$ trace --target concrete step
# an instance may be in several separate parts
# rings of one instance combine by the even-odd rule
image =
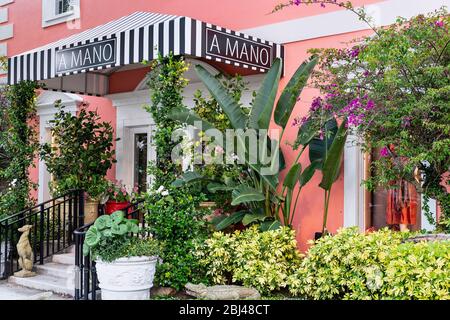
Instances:
[[[36,275],[38,276],[27,278],[21,278],[13,276],[8,278],[8,282],[17,285],[29,288],[36,289],[44,291],[50,291],[54,293],[70,296],[74,296],[74,286],[67,286],[67,280],[62,278],[45,275]]]
[[[52,258],[52,262],[66,265],[70,265],[74,266],[75,264],[75,254],[73,253],[65,253],[67,254],[62,254],[54,255]]]
[[[46,275],[67,279],[71,278],[73,279],[75,275],[75,266],[73,265],[62,264],[53,262],[50,262],[43,265],[35,265],[36,269],[36,272],[41,275]]]

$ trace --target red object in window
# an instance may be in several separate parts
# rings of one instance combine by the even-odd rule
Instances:
[[[124,202],[108,201],[106,204],[105,213],[109,215],[115,212],[116,211],[122,211],[131,204],[128,202]]]
[[[404,224],[409,225],[415,225],[418,212],[418,194],[416,190],[414,185],[404,180],[401,180],[398,189],[392,189],[388,191],[388,203],[386,213],[386,220],[388,225]]]

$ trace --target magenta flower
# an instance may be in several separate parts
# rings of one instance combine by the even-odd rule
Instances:
[[[389,149],[387,147],[383,147],[380,151],[380,156],[384,158],[389,157]]]
[[[314,112],[315,111],[319,110],[322,106],[322,98],[318,97],[316,97],[313,101],[311,105],[311,106],[310,110]]]
[[[444,21],[436,21],[435,24],[435,26],[440,28],[444,27]]]

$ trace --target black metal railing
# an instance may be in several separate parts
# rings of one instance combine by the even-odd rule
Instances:
[[[74,231],[75,251],[75,263],[76,267],[75,272],[75,289],[74,300],[97,300],[97,293],[99,289],[95,265],[95,261],[92,261],[90,255],[86,256],[83,255],[83,246],[86,233],[93,224],[93,223],[81,227]],[[144,200],[140,200],[131,204],[122,210],[126,215],[127,218],[138,220],[141,227],[145,227],[145,212],[143,204]]]
[[[84,225],[84,191],[76,191],[71,191],[59,197],[55,198],[23,211],[12,215],[0,221],[0,279],[5,279],[20,269],[16,246],[21,234],[18,229],[25,225],[32,225],[29,237],[34,256],[34,263],[44,264],[45,259],[55,254],[60,253],[74,244],[74,230]]]

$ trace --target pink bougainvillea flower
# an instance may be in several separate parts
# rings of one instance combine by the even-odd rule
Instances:
[[[435,24],[436,26],[441,28],[444,27],[444,21],[439,20],[435,22]]]
[[[384,158],[389,157],[389,149],[387,147],[383,147],[380,151],[380,156]]]

